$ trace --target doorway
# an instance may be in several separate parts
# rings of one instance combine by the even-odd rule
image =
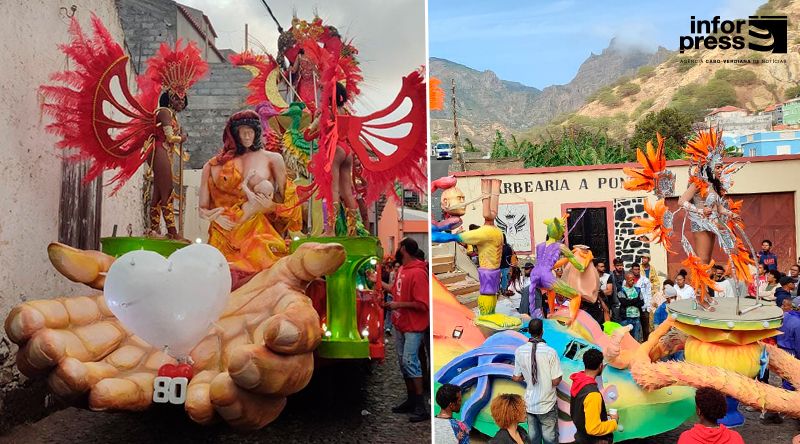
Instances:
[[[565,211],[569,216],[567,223],[568,230],[567,235],[567,246],[580,245],[585,245],[590,248],[594,257],[608,260],[612,260],[609,249],[609,223],[610,211],[606,206],[601,204],[602,206],[593,207],[564,205]]]

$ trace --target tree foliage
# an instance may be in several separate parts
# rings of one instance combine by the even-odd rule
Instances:
[[[637,84],[629,82],[618,87],[617,92],[619,96],[623,98],[631,96],[636,94],[641,91],[641,87]]]
[[[744,69],[738,69],[734,70],[728,69],[720,69],[716,71],[714,78],[716,79],[725,81],[735,86],[749,86],[758,83],[758,76],[752,71]]]
[[[635,153],[627,149],[621,144],[609,138],[605,132],[599,131],[594,132],[581,128],[570,127],[562,129],[561,135],[550,135],[547,139],[534,143],[527,139],[519,141],[516,137],[512,136],[510,142],[506,142],[500,133],[496,134],[495,145],[496,149],[492,154],[492,158],[513,157],[523,159],[525,167],[608,164],[629,162],[634,159]]]
[[[673,96],[670,107],[678,110],[690,116],[692,120],[701,120],[711,109],[729,105],[738,105],[738,98],[734,89],[728,81],[714,78],[704,85],[696,83],[686,85],[678,89]]]
[[[800,97],[800,85],[796,85],[785,90],[784,95],[785,99],[788,100],[795,98]]]
[[[655,74],[655,69],[657,69],[653,66],[647,65],[639,68],[637,73],[637,77],[644,79],[648,79],[654,76]]]
[[[629,144],[632,149],[639,148],[644,149],[648,140],[652,140],[655,145],[656,133],[659,132],[665,139],[665,146],[668,159],[674,159],[681,158],[682,154],[682,148],[686,143],[688,138],[692,133],[692,120],[691,116],[679,110],[672,108],[666,108],[658,112],[651,112],[644,116],[636,125],[634,133],[629,140]]]
[[[473,143],[469,138],[465,138],[464,144],[464,148],[465,152],[478,152],[479,150],[475,147]]]
[[[608,90],[601,93],[598,98],[599,102],[603,105],[609,108],[613,108],[618,106],[622,103],[620,99],[612,90]]]

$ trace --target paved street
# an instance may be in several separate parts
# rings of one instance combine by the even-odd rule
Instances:
[[[406,415],[393,414],[390,409],[405,399],[405,387],[397,366],[392,338],[387,347],[387,359],[382,363],[354,363],[318,369],[308,387],[296,395],[290,397],[286,408],[277,420],[260,431],[238,434],[223,424],[203,428],[189,420],[181,408],[158,407],[141,414],[123,413],[101,413],[75,408],[68,408],[55,413],[35,423],[18,426],[7,435],[0,437],[0,443],[38,444],[79,443],[268,443],[422,443],[431,441],[430,422],[410,424]]]

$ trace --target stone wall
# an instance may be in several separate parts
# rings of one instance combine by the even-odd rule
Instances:
[[[232,114],[247,107],[245,101],[248,94],[246,87],[251,78],[251,74],[246,70],[227,63],[215,63],[210,65],[210,71],[208,76],[194,86],[190,92],[189,105],[180,115],[181,123],[189,138],[185,145],[186,150],[191,154],[188,167],[196,169],[202,168],[203,164],[221,148],[223,132],[228,118]]]
[[[646,217],[646,213],[644,210],[644,198],[640,197],[634,198],[626,198],[614,199],[614,228],[615,258],[623,259],[626,269],[632,264],[640,261],[643,254],[651,254],[649,244],[640,240],[638,236],[634,234],[635,225],[632,220],[635,217]]]
[[[208,75],[196,84],[188,93],[188,108],[179,115],[179,119],[189,138],[185,146],[190,155],[189,168],[202,168],[203,164],[221,147],[223,129],[229,116],[245,107],[245,100],[248,94],[246,87],[251,78],[250,72],[227,63],[210,63]],[[171,0],[116,0],[123,28],[125,32],[125,42],[132,55],[133,65],[139,67],[141,74],[146,68],[146,60],[154,55],[162,42],[174,43],[178,36],[178,12],[176,3]],[[197,36],[194,30],[191,35],[179,37],[194,40]],[[199,47],[203,48],[204,42],[196,41]]]
[[[170,0],[115,0],[124,34],[124,42],[127,50],[131,56],[131,60],[135,71],[140,74],[146,70],[146,60],[156,53],[162,42],[173,43],[177,40],[177,4]]]

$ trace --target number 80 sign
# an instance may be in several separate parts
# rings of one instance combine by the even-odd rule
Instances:
[[[177,377],[173,378],[164,376],[157,376],[154,380],[153,403],[161,403],[182,404],[186,401],[187,389],[189,380],[185,377]]]

